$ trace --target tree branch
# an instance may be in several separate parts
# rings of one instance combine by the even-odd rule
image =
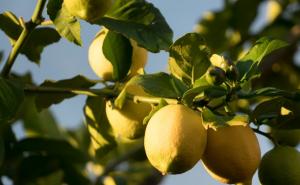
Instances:
[[[101,96],[109,98],[113,98],[118,96],[119,92],[115,91],[112,89],[107,88],[97,89],[74,88],[68,88],[54,87],[38,86],[26,85],[24,89],[25,93],[30,94],[51,93],[76,94],[75,95],[97,96]],[[169,104],[177,104],[180,102],[176,99],[157,97],[139,96],[127,93],[126,98],[135,102],[140,103],[140,102],[154,104],[159,104],[161,100],[162,99],[163,99]]]
[[[32,32],[42,21],[43,20],[42,15],[43,10],[46,3],[46,0],[38,0],[34,11],[32,16],[31,20],[21,27],[23,27],[23,29],[18,39],[12,49],[1,72],[1,76],[6,77],[7,77],[16,59],[22,48],[26,42]]]

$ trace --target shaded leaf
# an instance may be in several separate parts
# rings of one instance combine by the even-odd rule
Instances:
[[[220,127],[228,126],[232,126],[241,125],[246,126],[249,122],[249,117],[246,115],[225,116],[221,116],[216,114],[209,109],[207,108],[203,108],[202,110],[202,114],[203,124],[206,129],[209,128],[216,130]]]
[[[264,57],[268,55],[274,51],[287,46],[287,43],[283,41],[274,39],[270,39],[266,37],[262,37],[264,38],[259,39],[250,50],[243,58],[238,61],[237,65],[238,71],[239,69],[240,79],[242,81],[247,81],[260,75],[259,67]]]
[[[84,112],[86,120],[86,122],[93,146],[96,152],[96,157],[101,157],[105,155],[116,146],[116,142],[110,125],[109,124],[106,115],[105,106],[105,102],[104,98],[88,97],[84,108]]]
[[[4,54],[4,52],[2,51],[0,51],[0,64],[1,64]]]
[[[9,121],[14,118],[14,117],[23,101],[24,97],[24,93],[22,85],[18,81],[8,80],[4,79],[0,77],[0,123],[4,122]]]
[[[90,185],[92,184],[85,173],[83,172],[82,168],[79,167],[75,165],[69,163],[65,163],[63,164],[64,176],[64,181],[69,185]]]
[[[177,40],[170,48],[170,52],[169,67],[171,74],[183,81],[188,85],[190,85],[194,83],[196,79],[200,78],[207,70],[210,65],[210,59],[209,61],[210,53],[210,49],[206,45],[203,38],[199,34],[195,33],[188,33],[182,37]]]
[[[44,110],[40,112],[38,112],[35,106],[33,97],[27,96],[24,101],[21,111],[22,112],[22,116],[21,117],[24,124],[25,132],[26,136],[31,137],[41,136],[46,137],[60,139],[66,139],[67,135],[66,134],[59,125],[55,119],[54,115],[47,109]]]
[[[0,140],[0,166],[2,166],[5,156],[5,144],[1,135]]]
[[[13,45],[18,38],[21,33],[23,28],[21,26],[18,19],[12,12],[7,11],[1,14],[0,15],[0,29],[9,37],[10,41],[11,44]]]
[[[27,42],[26,43],[22,48],[21,51],[22,54],[25,54],[28,59],[38,64],[39,64],[41,57],[42,56],[40,56],[44,48],[45,47],[49,45],[59,41],[61,37],[60,36],[55,29],[47,27],[43,27],[45,28],[38,28],[34,29],[32,33],[30,35]]]
[[[113,79],[117,81],[122,79],[127,76],[129,70],[131,65],[133,48],[132,47],[129,40],[127,38],[120,34],[112,31],[108,31],[103,43],[103,48],[102,48],[104,56],[112,63],[113,67],[113,76],[112,74]]]
[[[251,115],[251,119],[255,124],[260,125],[265,124],[270,126],[274,128],[283,129],[300,129],[300,103],[296,101],[291,100],[281,97],[277,97],[263,102],[257,105]]]
[[[170,98],[177,98],[182,96],[183,94],[187,89],[187,87],[180,81],[171,75],[170,75],[166,73],[160,72],[161,73],[143,75],[139,75],[132,78],[128,83],[128,85],[138,85],[142,87],[147,94],[159,97]]]
[[[82,44],[80,33],[80,22],[66,10],[64,3],[63,5],[63,0],[49,0],[47,6],[47,12],[50,18],[53,22],[55,26],[56,29],[61,36],[74,43],[78,45]]]
[[[51,81],[47,80],[40,85],[42,87],[60,87],[68,89],[88,88],[95,85],[95,82],[93,82],[83,76],[79,75],[69,79],[57,81]],[[42,109],[50,107],[53,104],[57,104],[61,102],[65,99],[71,98],[77,95],[74,93],[66,94],[68,93],[41,93],[36,96],[36,100],[35,101],[38,112],[39,111],[43,110]]]
[[[31,138],[27,138],[22,140],[17,143],[15,147],[17,151],[33,153],[37,153],[46,154],[49,156],[51,156],[62,160],[67,161],[74,163],[84,163],[88,161],[87,156],[84,155],[81,151],[74,147],[68,142],[64,140],[53,139],[40,137],[35,137]]]
[[[96,23],[106,27],[111,30],[115,31],[122,34],[128,38],[135,40],[138,44],[138,45],[143,47],[150,51],[154,52],[158,52],[161,50],[168,50],[172,42],[173,33],[171,29],[158,9],[156,8],[150,3],[143,0],[117,0],[113,6],[107,14],[101,19]]]
[[[23,158],[18,168],[18,177],[17,181],[19,181],[19,183],[28,185],[32,183],[36,183],[38,179],[39,178],[50,175],[51,174],[59,171],[60,167],[60,162],[59,160],[52,157],[39,155],[34,155]],[[62,173],[61,176],[62,178]]]

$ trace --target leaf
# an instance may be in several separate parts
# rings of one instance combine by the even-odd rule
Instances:
[[[210,54],[210,50],[206,45],[203,39],[199,34],[195,33],[188,33],[176,41],[170,48],[170,52],[169,67],[171,74],[183,81],[188,85],[193,84],[195,80],[201,77],[207,70],[210,65],[210,59],[209,61]]]
[[[5,156],[5,144],[1,135],[0,140],[0,166],[2,166]]]
[[[154,96],[168,98],[177,98],[182,96],[183,94],[187,89],[187,88],[184,84],[174,77],[168,74],[161,72],[160,73],[143,75],[138,75],[132,78],[128,83],[128,85],[138,85],[142,87],[146,93],[147,93]]]
[[[92,184],[88,178],[87,175],[82,168],[75,165],[69,163],[65,163],[63,166],[64,174],[64,181],[69,185],[92,185]]]
[[[24,93],[22,85],[17,81],[9,80],[4,79],[0,77],[0,123],[6,122],[7,121],[11,121],[14,117],[23,101],[24,97]]]
[[[185,105],[192,106],[193,102],[195,101],[204,100],[208,100],[221,97],[226,95],[227,94],[227,90],[224,87],[220,86],[215,86],[208,84],[207,80],[206,80],[205,76],[202,76],[202,77],[196,80],[194,84],[194,87],[186,91],[183,96],[182,99]]]
[[[122,34],[128,38],[135,40],[138,44],[138,45],[143,47],[152,52],[158,52],[161,50],[168,50],[172,42],[173,33],[171,29],[162,15],[159,10],[150,3],[143,0],[116,0],[113,6],[107,14],[103,18],[99,20],[96,24],[102,25],[111,30],[115,31]]]
[[[47,12],[51,20],[52,20],[54,24],[56,29],[61,36],[74,43],[78,45],[82,45],[82,43],[80,33],[80,22],[66,10],[64,3],[63,5],[63,0],[49,0],[47,6]]]
[[[203,108],[202,110],[202,114],[203,124],[206,129],[211,128],[215,130],[216,130],[220,127],[231,126],[241,125],[245,126],[249,123],[249,119],[247,115],[243,115],[227,116],[223,116],[217,115],[207,108]]]
[[[169,104],[163,99],[161,99],[158,105],[154,107],[152,107],[152,109],[148,116],[147,116],[144,118],[143,123],[144,125],[148,125],[147,124],[153,115],[159,110],[165,106]]]
[[[40,112],[38,112],[35,106],[33,97],[27,96],[24,101],[21,111],[22,113],[22,118],[21,116],[24,125],[25,133],[27,137],[44,137],[56,139],[66,139],[68,135],[64,132],[55,119],[52,113],[47,109],[44,110]]]
[[[267,125],[271,126],[272,128],[283,129],[299,129],[300,127],[300,103],[296,101],[294,101],[281,97],[277,97],[263,102],[257,105],[251,115],[251,119],[255,124],[260,125],[264,124]]]
[[[51,81],[47,80],[40,85],[42,87],[61,87],[67,89],[68,89],[88,88],[95,85],[95,81],[94,83],[83,76],[79,75],[69,79],[57,81]],[[35,101],[38,112],[39,111],[43,110],[42,109],[50,107],[53,104],[57,104],[61,102],[65,99],[71,98],[77,95],[75,93],[76,90],[74,90],[73,93],[68,93],[70,94],[64,93],[43,93],[36,96],[36,100]]]
[[[44,48],[45,47],[49,45],[59,41],[61,37],[60,36],[55,29],[47,27],[43,27],[45,28],[38,28],[34,29],[32,33],[30,35],[27,42],[26,43],[22,48],[21,51],[22,54],[25,54],[28,59],[38,64],[40,63],[41,56],[40,56]]]
[[[40,137],[34,137],[32,138],[27,138],[20,141],[16,144],[16,150],[21,152],[36,153],[41,153],[60,159],[64,161],[68,161],[74,163],[83,163],[87,162],[88,158],[78,149],[74,147],[68,142],[64,140],[53,139]]]
[[[287,46],[287,43],[283,41],[274,39],[270,39],[266,37],[262,37],[264,38],[259,39],[250,50],[243,58],[238,61],[237,66],[240,76],[240,80],[243,81],[241,82],[250,80],[260,75],[259,67],[264,57],[268,55],[274,51]]]
[[[7,11],[1,14],[0,15],[0,28],[9,38],[12,45],[13,45],[18,38],[21,33],[23,28],[21,26],[18,19],[12,12]]]
[[[103,98],[97,97],[88,97],[85,104],[84,111],[86,122],[90,135],[93,146],[96,151],[96,155],[97,157],[101,157],[105,155],[116,146],[116,142],[111,128],[109,124],[106,116],[105,105],[105,101]]]
[[[4,52],[2,51],[0,51],[0,64],[1,64],[4,54]]]
[[[132,47],[129,40],[127,38],[120,34],[109,30],[104,40],[103,46],[102,50],[105,57],[106,58],[112,63],[113,67],[113,79],[117,81],[121,80],[125,77],[126,77],[131,66],[133,48]]]
[[[61,170],[59,170],[46,176],[41,177],[36,180],[37,185],[61,185],[63,182],[64,172]]]
[[[25,184],[28,185],[32,183],[37,182],[38,179],[49,175],[55,173],[59,172],[61,173],[63,172],[58,169],[60,168],[60,164],[59,160],[52,157],[39,155],[34,155],[23,158],[18,168],[18,179],[19,183]],[[62,173],[61,176],[62,178]]]

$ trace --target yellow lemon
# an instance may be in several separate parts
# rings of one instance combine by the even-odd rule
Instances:
[[[116,135],[125,138],[132,139],[136,139],[144,135],[145,127],[143,123],[144,118],[150,113],[151,109],[151,105],[147,103],[136,103],[130,100],[125,100],[125,102],[121,110],[117,108],[112,106],[111,102],[107,102],[106,105],[106,111],[107,117],[111,126],[113,130]],[[144,96],[148,96],[140,87],[136,86],[131,86],[127,87],[127,92],[134,95]]]
[[[144,146],[147,157],[151,164],[163,174],[171,173],[172,174],[177,174],[182,173],[192,168],[201,158],[206,145],[206,131],[202,124],[202,118],[198,113],[183,105],[167,105],[156,112],[149,121],[145,131]]]
[[[240,183],[250,184],[252,177],[256,170],[260,162],[260,150],[258,141],[254,133],[250,127],[246,126],[239,125],[237,126],[231,126],[218,128],[218,130],[208,129],[207,134],[207,144],[202,160],[205,167],[209,174],[215,179],[223,183],[231,184]]]
[[[300,185],[300,153],[295,148],[288,146],[279,146],[274,148],[265,154],[262,159],[258,172],[259,178],[262,185]]]
[[[105,57],[102,51],[102,48],[105,37],[107,34],[109,30],[105,28],[99,31],[89,47],[88,56],[89,63],[95,74],[104,80],[108,80],[109,81],[113,80],[112,76],[113,74],[113,66],[111,62]],[[139,47],[135,41],[131,40],[130,41],[133,48],[132,53],[132,61],[129,73],[128,75],[131,76],[137,75],[139,71],[145,67],[147,60],[148,53],[146,49]]]

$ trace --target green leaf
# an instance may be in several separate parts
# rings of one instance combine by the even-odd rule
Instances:
[[[40,112],[38,112],[34,103],[34,98],[29,96],[27,96],[24,101],[22,108],[20,112],[22,112],[22,116],[21,116],[24,126],[26,136],[31,137],[39,137],[37,136],[58,139],[66,139],[67,137],[66,133],[63,130],[59,125],[55,119],[52,113],[47,109],[44,110]]]
[[[52,157],[39,155],[34,155],[23,158],[18,167],[18,180],[20,184],[26,184],[24,185],[34,184],[32,183],[37,184],[37,181],[42,179],[42,178],[52,174],[55,173],[60,172],[60,182],[62,182],[62,171],[59,170],[60,166],[60,164],[59,160]]]
[[[143,123],[144,125],[148,125],[147,124],[153,115],[159,110],[165,106],[169,104],[163,99],[161,99],[158,105],[154,107],[152,107],[152,109],[148,116],[147,116],[144,118]]]
[[[4,52],[2,51],[0,51],[0,65],[1,63],[3,58]]]
[[[186,91],[183,96],[182,99],[185,105],[192,106],[193,102],[196,101],[205,100],[209,100],[214,98],[218,98],[226,95],[227,94],[227,90],[224,87],[220,86],[216,86],[208,84],[207,80],[206,80],[205,76],[202,76],[202,77],[196,80],[194,84],[194,87]]]
[[[119,94],[117,98],[116,98],[114,102],[114,106],[119,109],[122,109],[123,105],[125,104],[126,100],[127,92],[125,87]]]
[[[5,144],[1,135],[0,140],[0,166],[2,166],[5,156]]]
[[[64,165],[63,163],[64,177],[64,181],[69,185],[92,185],[92,184],[89,179],[88,180],[87,174],[82,168],[75,165],[69,163],[65,163]]]
[[[24,93],[22,85],[17,81],[7,80],[0,77],[0,123],[12,120],[19,109],[19,108],[23,101],[24,97]]]
[[[39,185],[59,185],[63,184],[63,182],[64,172],[62,170],[58,170],[58,171],[52,173],[46,176],[41,177],[36,180],[36,184]]]
[[[27,42],[26,43],[22,48],[21,51],[22,54],[25,54],[28,59],[38,64],[39,64],[41,56],[41,54],[44,48],[45,47],[49,45],[59,41],[61,37],[60,36],[55,29],[47,27],[43,27],[45,28],[36,28],[30,35]]]
[[[105,155],[110,151],[116,146],[116,142],[110,125],[108,122],[106,115],[105,107],[105,103],[106,103],[104,99],[99,97],[88,97],[84,108],[84,112],[86,120],[86,122],[94,148],[96,151],[96,156],[100,158]]]
[[[127,38],[120,34],[109,30],[104,40],[103,46],[102,50],[105,57],[106,58],[112,63],[113,67],[113,79],[117,81],[122,79],[127,76],[129,70],[131,66],[133,48],[132,47],[129,40]]]
[[[9,38],[12,45],[13,45],[18,38],[21,33],[23,28],[21,26],[18,19],[12,12],[7,11],[1,14],[0,15],[0,28]]]
[[[31,153],[43,153],[56,158],[60,159],[64,161],[68,161],[74,163],[83,163],[87,162],[88,158],[78,149],[74,147],[68,142],[64,140],[53,139],[40,137],[34,137],[32,138],[27,138],[20,141],[15,146],[17,151]]]
[[[202,110],[202,114],[203,124],[206,129],[209,128],[216,130],[220,127],[231,126],[241,125],[245,126],[249,123],[249,119],[247,115],[243,115],[227,116],[221,116],[216,114],[209,109],[207,108],[203,108]]]
[[[238,61],[237,66],[237,67],[239,71],[240,79],[243,83],[243,81],[247,81],[259,76],[260,74],[259,67],[264,57],[268,55],[274,51],[287,46],[287,43],[283,41],[274,39],[270,39],[266,37],[262,37],[264,38],[259,39],[250,50],[243,58]]]
[[[271,126],[272,128],[283,129],[299,129],[300,127],[300,103],[296,101],[294,101],[281,97],[277,97],[263,102],[256,106],[254,110],[251,115],[251,121],[258,125],[262,125],[263,124]]]
[[[158,52],[161,50],[168,50],[172,42],[173,33],[166,21],[158,9],[154,7],[151,3],[147,2],[144,0],[116,0],[115,4],[106,15],[96,23],[104,26],[111,30],[115,31],[122,34],[128,38],[135,40],[138,44],[138,45],[143,47],[152,52]]]
[[[132,78],[128,83],[128,85],[138,85],[142,87],[146,93],[147,93],[154,96],[168,98],[177,98],[182,96],[183,94],[187,89],[187,87],[180,81],[171,75],[161,72],[160,73],[143,75],[139,75]]]
[[[83,76],[79,75],[69,79],[58,81],[51,81],[47,80],[41,84],[41,87],[59,87],[69,89],[88,88],[95,85],[95,82],[93,82]],[[77,95],[75,93],[76,90],[74,90],[74,93],[66,94],[68,93],[46,93],[38,94],[36,97],[36,101],[35,101],[38,112],[39,111],[43,110],[42,109],[50,107],[53,104],[57,104],[61,102],[65,99],[71,98]]]
[[[170,52],[169,67],[171,74],[183,81],[188,85],[190,85],[194,83],[196,79],[200,78],[207,70],[210,65],[210,61],[209,59],[210,55],[210,51],[203,39],[199,34],[195,33],[188,33],[176,41],[170,48]]]
[[[56,29],[61,36],[74,43],[78,45],[82,44],[80,33],[80,22],[66,10],[64,3],[63,5],[63,0],[49,0],[48,4],[47,5],[47,12],[50,18],[53,22],[55,26]]]

